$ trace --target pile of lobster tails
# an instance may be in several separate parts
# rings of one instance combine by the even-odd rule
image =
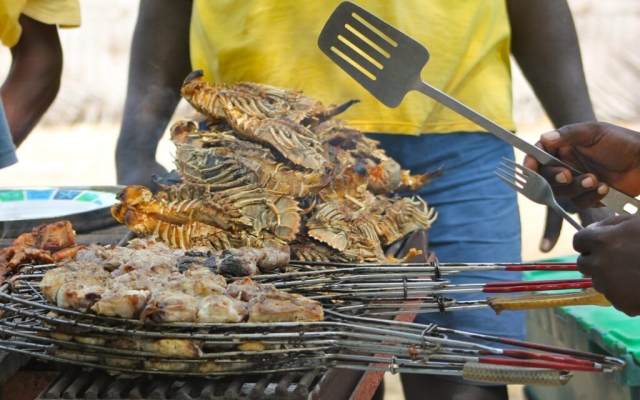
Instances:
[[[246,246],[255,247],[289,244],[293,258],[303,260],[359,262],[378,262],[387,260],[382,248],[417,229],[427,229],[438,215],[419,197],[388,196],[398,193],[416,191],[440,172],[412,175],[358,130],[333,117],[353,104],[325,106],[298,91],[251,83],[240,83],[230,86],[204,82],[201,71],[194,71],[184,82],[181,95],[204,117],[204,121],[182,120],[171,126],[171,139],[176,146],[175,161],[177,171],[156,180],[163,190],[155,194],[143,186],[128,186],[119,195],[120,203],[113,206],[112,216],[141,236],[150,236],[163,240],[177,248],[204,246],[217,250]]]

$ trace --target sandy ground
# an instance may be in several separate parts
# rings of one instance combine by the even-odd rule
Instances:
[[[100,126],[79,124],[71,127],[38,127],[18,150],[19,163],[13,166],[0,171],[0,187],[47,186],[101,185],[112,185],[116,183],[114,163],[114,152],[119,126]],[[523,260],[531,260],[572,254],[571,240],[574,230],[568,226],[563,229],[559,242],[550,253],[544,254],[538,250],[538,245],[543,229],[545,214],[545,208],[520,196],[519,201],[523,230]],[[398,376],[385,375],[387,400],[403,400],[403,396]],[[172,158],[173,146],[165,136],[158,150],[158,159],[168,168],[172,168]],[[547,125],[542,124],[534,126],[521,127],[519,134],[530,142],[535,142],[541,133],[549,129]],[[523,399],[522,386],[509,387],[511,399]],[[517,154],[517,159],[522,159],[522,154]]]

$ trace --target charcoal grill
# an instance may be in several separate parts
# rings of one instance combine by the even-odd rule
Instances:
[[[155,379],[146,377],[117,379],[101,371],[86,372],[79,369],[72,369],[62,373],[51,382],[36,399],[106,399],[113,400],[146,399],[179,400],[232,400],[253,399],[270,400],[275,399],[290,400],[319,398],[313,391],[319,388],[323,375],[318,373],[290,373],[277,376],[271,375],[243,376],[217,380],[203,379]]]
[[[334,372],[337,368],[377,373],[372,380],[379,380],[384,371],[462,376],[468,379],[495,382],[564,384],[570,376],[564,369],[607,373],[619,369],[624,365],[618,360],[586,353],[520,343],[508,343],[555,354],[542,356],[528,350],[510,354],[503,350],[449,339],[448,334],[507,343],[499,339],[432,326],[428,327],[345,315],[327,309],[329,319],[322,322],[255,324],[195,324],[180,323],[162,324],[162,330],[148,330],[138,321],[109,318],[66,310],[49,305],[37,289],[39,279],[47,265],[24,269],[14,278],[21,283],[14,285],[16,294],[0,293],[9,302],[0,306],[9,316],[2,319],[0,331],[7,340],[0,341],[0,348],[50,361],[60,361],[91,368],[106,368],[98,361],[115,358],[133,361],[133,365],[119,366],[107,365],[110,370],[122,374],[118,380],[105,375],[94,379],[86,372],[78,372],[76,379],[64,372],[44,395],[56,396],[61,386],[72,384],[76,398],[95,384],[111,379],[117,389],[126,380],[132,380],[131,388],[139,387],[138,392],[124,396],[151,396],[155,398],[192,398],[192,389],[199,398],[204,395],[228,398],[267,398],[278,393],[295,398],[306,398],[317,392],[313,385],[321,387],[325,379],[347,379],[349,374]],[[97,340],[106,335],[153,339],[177,339],[196,340],[214,347],[214,351],[197,356],[151,353],[140,350],[125,351],[102,344],[88,345],[77,338],[84,336]],[[236,350],[234,346],[243,341],[259,341],[276,347],[253,353]],[[212,366],[240,364],[242,369],[201,370],[206,360],[213,360]],[[75,335],[76,340],[51,338],[51,333]],[[225,393],[216,394],[215,389],[225,379],[229,379]],[[99,396],[107,389],[95,387],[87,396]],[[409,301],[409,288],[405,280],[402,301]],[[209,381],[192,377],[214,375],[219,379]],[[151,361],[164,363],[161,369],[150,368]],[[158,378],[146,377],[150,374],[166,375]],[[255,379],[249,378],[253,372],[261,374]],[[222,346],[227,350],[215,351],[216,346]],[[53,310],[59,315],[48,315]]]

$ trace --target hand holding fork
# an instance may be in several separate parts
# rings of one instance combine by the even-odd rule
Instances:
[[[541,176],[532,170],[516,163],[508,159],[504,158],[507,163],[502,162],[500,167],[493,173],[512,188],[536,203],[546,205],[552,208],[579,231],[584,228],[568,214],[556,201],[549,183]]]

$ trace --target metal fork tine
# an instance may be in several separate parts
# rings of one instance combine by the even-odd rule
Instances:
[[[496,169],[502,173],[504,177],[510,178],[510,181],[515,184],[516,183],[520,183],[518,184],[525,185],[526,183],[526,176],[525,179],[515,176],[504,170],[499,167]]]
[[[507,178],[498,173],[499,172],[494,171],[494,174],[505,183],[511,187],[513,189],[517,191],[518,191],[522,190],[510,180]]]
[[[513,165],[514,166],[519,168],[529,173],[536,173],[523,165],[519,164],[516,162],[507,158],[504,158],[503,156],[503,160]]]
[[[513,172],[513,175],[515,175],[519,177],[525,181],[531,176],[529,175],[527,175],[508,165],[503,163],[500,164],[500,165],[508,170]],[[503,172],[507,172],[505,171],[503,170]]]
[[[582,229],[581,225],[574,220],[557,202],[553,194],[551,187],[545,179],[535,172],[519,164],[507,159],[503,161],[494,173],[504,182],[512,188],[534,202],[546,205],[552,208],[570,223],[578,230]],[[519,168],[522,172],[518,171]]]

